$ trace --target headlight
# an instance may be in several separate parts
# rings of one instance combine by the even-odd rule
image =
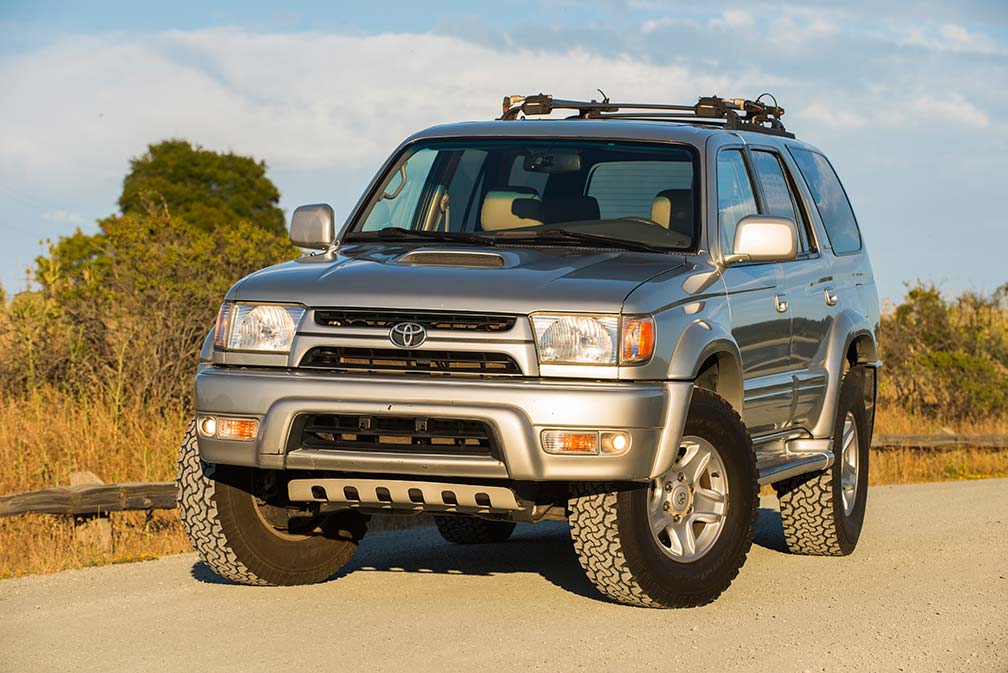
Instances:
[[[228,302],[222,305],[215,326],[214,343],[216,348],[229,350],[275,352],[288,352],[298,325],[305,311],[303,307],[284,305],[256,304],[236,304]]]
[[[614,365],[618,362],[632,364],[646,362],[653,354],[655,342],[655,330],[654,319],[649,316],[622,319],[615,315],[561,315],[539,314],[531,317],[536,339],[539,361],[543,364],[571,364]]]

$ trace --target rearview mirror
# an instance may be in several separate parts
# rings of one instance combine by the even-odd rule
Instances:
[[[772,262],[793,260],[797,255],[798,244],[795,224],[790,218],[773,217],[758,215],[750,215],[740,220],[735,231],[733,250],[732,254],[726,255],[724,259],[725,265],[740,262]]]
[[[334,210],[327,204],[313,204],[298,207],[292,215],[290,229],[290,239],[293,244],[301,248],[316,249],[324,249],[330,246],[335,240]]]

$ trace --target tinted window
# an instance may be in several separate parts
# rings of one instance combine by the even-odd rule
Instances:
[[[809,189],[815,202],[833,250],[838,254],[854,252],[861,248],[861,240],[853,211],[837,175],[825,157],[817,153],[797,148],[789,148]]]
[[[762,189],[765,200],[765,214],[776,217],[782,217],[790,219],[795,223],[803,251],[810,249],[801,218],[797,215],[796,200],[793,196],[789,182],[779,157],[772,152],[756,150],[752,152],[754,169]]]
[[[692,161],[626,161],[598,164],[589,179],[587,195],[597,200],[601,218],[638,217],[650,219],[653,204],[657,195],[666,190],[691,190],[693,178]]]
[[[757,214],[757,208],[752,185],[742,152],[738,150],[726,150],[718,155],[717,168],[718,206],[723,250],[726,254],[732,252],[735,232],[738,222],[745,216]]]
[[[794,206],[788,186],[778,159],[772,153],[761,151],[754,151],[752,154],[754,167],[763,191],[766,201],[766,214],[775,217],[785,217],[797,222]]]

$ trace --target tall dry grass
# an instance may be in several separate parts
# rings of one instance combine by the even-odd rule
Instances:
[[[73,399],[53,389],[40,389],[27,400],[0,396],[0,494],[21,492],[68,484],[71,471],[91,470],[106,482],[173,480],[177,446],[187,421],[184,411],[151,412],[141,408],[118,408],[113,401],[102,399]],[[75,522],[67,517],[40,515],[0,518],[0,578],[142,559],[190,550],[175,511],[147,514],[138,512],[112,513],[113,549],[107,552],[76,535]],[[873,452],[871,474],[872,485],[1008,476],[1008,452],[964,448],[951,451],[886,450]],[[875,434],[937,434],[949,431],[966,434],[1008,434],[1008,417],[958,422],[910,414],[897,408],[879,408]]]
[[[150,412],[140,408],[122,408],[102,398],[70,398],[53,389],[43,388],[26,400],[0,396],[0,493],[20,492],[67,484],[71,471],[90,470],[107,482],[160,481],[174,479],[176,449],[186,423],[184,411]]]

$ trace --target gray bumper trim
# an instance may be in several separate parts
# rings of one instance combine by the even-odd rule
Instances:
[[[203,367],[196,378],[196,409],[199,414],[256,416],[262,420],[258,440],[240,447],[229,441],[199,439],[201,456],[209,462],[248,465],[278,469],[291,468],[412,475],[495,478],[536,481],[555,480],[645,480],[664,471],[676,454],[692,390],[691,381],[641,383],[539,380],[512,381],[340,376],[286,370],[270,371]],[[489,423],[500,440],[503,462],[490,458],[308,450],[294,446],[288,454],[288,441],[296,416],[305,413],[381,414],[473,419]],[[539,436],[543,429],[623,429],[631,435],[631,449],[622,455],[548,455],[541,449]]]

